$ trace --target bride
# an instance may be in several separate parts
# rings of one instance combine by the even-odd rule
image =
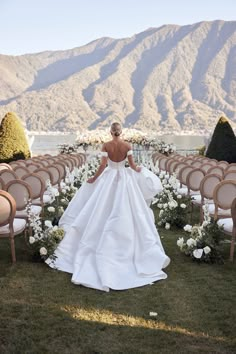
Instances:
[[[72,274],[72,283],[100,290],[107,291],[111,289],[120,290],[138,287],[166,278],[168,276],[161,270],[169,264],[170,260],[165,253],[155,226],[153,213],[149,206],[151,199],[163,189],[158,177],[144,167],[137,167],[133,159],[131,146],[120,138],[121,132],[121,125],[114,122],[111,126],[112,140],[103,145],[101,155],[101,163],[95,175],[82,185],[70,203],[62,217],[59,225],[65,229],[65,235],[55,252],[56,260],[47,259],[46,263],[52,267]],[[124,167],[127,157],[130,168]]]

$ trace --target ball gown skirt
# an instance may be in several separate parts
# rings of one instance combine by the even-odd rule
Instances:
[[[49,266],[72,274],[72,283],[100,290],[107,291],[111,289],[120,290],[138,287],[166,278],[168,276],[161,270],[169,264],[170,260],[165,253],[155,226],[153,213],[149,206],[151,199],[163,189],[159,178],[143,166],[140,174],[125,166],[125,160],[117,163],[108,159],[108,166],[93,184],[84,183],[73,198],[60,220],[59,226],[64,228],[65,236],[55,251],[56,259],[53,263],[49,258],[45,261]]]

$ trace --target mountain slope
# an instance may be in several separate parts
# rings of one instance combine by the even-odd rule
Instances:
[[[64,51],[46,52],[16,56],[0,55],[0,116],[3,117],[6,112],[14,110],[25,121],[29,130],[70,130],[86,128],[92,129],[103,126],[108,126],[113,120],[120,120],[126,127],[130,126],[143,129],[152,129],[166,131],[195,130],[212,129],[220,115],[224,114],[231,119],[232,124],[236,123],[236,22],[214,21],[198,23],[186,26],[168,25],[157,28],[151,28],[130,38],[117,40],[109,38],[101,38],[82,47]]]

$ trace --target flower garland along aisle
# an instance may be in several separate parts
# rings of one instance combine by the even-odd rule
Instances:
[[[57,188],[52,187],[49,179],[47,182],[47,194],[50,195],[51,201],[49,205],[43,208],[42,217],[37,216],[31,212],[31,203],[28,204],[27,211],[30,229],[32,234],[28,237],[28,244],[31,251],[33,260],[46,260],[49,256],[52,260],[55,260],[54,252],[58,244],[64,237],[64,229],[57,227],[61,216],[74,196],[78,189],[82,184],[84,182],[95,173],[99,164],[99,158],[92,158],[90,161],[79,168],[75,168],[71,173],[67,167],[65,181],[60,183],[60,193]]]
[[[159,209],[158,226],[163,226],[167,230],[171,228],[171,226],[183,227],[186,223],[191,203],[191,196],[183,196],[178,193],[179,182],[178,181],[175,174],[171,175],[162,170],[158,175],[162,183],[163,188],[162,192],[157,195],[154,199],[152,203],[154,205]]]
[[[138,152],[139,156],[142,150],[149,150],[150,148],[154,151],[157,151],[164,154],[168,156],[176,151],[176,147],[173,143],[168,144],[158,138],[156,134],[152,132],[143,132],[137,129],[123,128],[121,138],[133,145],[133,150]],[[69,154],[72,153],[77,152],[82,148],[86,152],[90,146],[94,150],[98,150],[101,148],[102,144],[110,140],[111,140],[110,129],[98,129],[91,131],[86,131],[78,133],[76,140],[74,144],[62,144],[58,146],[60,152]],[[141,161],[140,155],[138,160]]]
[[[221,253],[220,244],[223,239],[223,228],[218,226],[217,222],[210,218],[207,204],[203,206],[204,214],[204,220],[202,225],[197,225],[193,226],[189,225],[185,225],[184,229],[189,235],[186,241],[183,236],[177,240],[177,244],[180,249],[180,251],[189,256],[194,260],[199,262],[214,263],[223,263],[223,258]]]

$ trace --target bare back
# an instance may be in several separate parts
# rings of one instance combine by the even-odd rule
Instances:
[[[120,162],[126,159],[127,153],[131,148],[129,144],[129,143],[126,142],[120,139],[116,139],[118,140],[112,140],[104,144],[104,148],[106,152],[107,151],[109,159],[115,162]]]

